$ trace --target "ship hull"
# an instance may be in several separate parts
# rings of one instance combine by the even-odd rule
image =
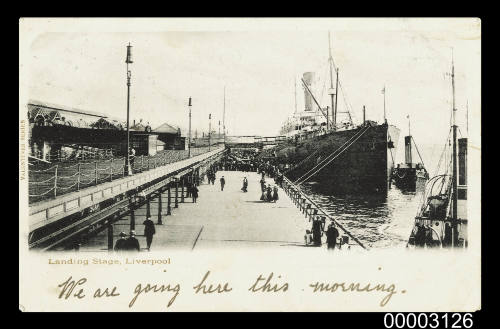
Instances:
[[[390,185],[391,172],[393,170],[399,136],[399,129],[391,125],[384,124],[372,126],[334,160],[312,176],[307,182],[316,182],[315,187],[319,190],[336,194],[351,193],[374,193],[381,194],[386,193]],[[286,147],[275,154],[279,162],[286,162],[299,163],[303,161],[298,167],[284,174],[293,181],[299,179],[323,159],[329,156],[356,135],[363,127],[350,130],[333,132],[301,142],[292,147]]]
[[[393,176],[395,185],[399,188],[406,191],[415,191],[419,188],[425,187],[425,183],[427,180],[425,173],[414,168],[395,168]]]

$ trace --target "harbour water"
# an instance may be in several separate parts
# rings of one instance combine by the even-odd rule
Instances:
[[[410,233],[413,226],[413,218],[415,217],[422,195],[422,189],[417,189],[417,192],[412,192],[402,191],[393,186],[388,190],[387,197],[383,197],[368,195],[353,195],[339,196],[327,195],[318,190],[315,183],[304,185],[304,191],[327,212],[337,220],[356,237],[370,248],[384,248],[405,247]]]
[[[386,196],[364,195],[351,195],[339,196],[329,195],[321,191],[320,185],[313,182],[302,185],[304,189],[310,197],[362,242],[370,248],[392,248],[405,247],[414,224],[414,219],[421,202],[422,196],[425,186],[418,185],[416,191],[402,191],[392,184]],[[431,177],[435,174],[443,146],[439,144],[419,146],[425,161],[426,167]],[[403,162],[403,154],[400,154],[400,160],[395,162]]]

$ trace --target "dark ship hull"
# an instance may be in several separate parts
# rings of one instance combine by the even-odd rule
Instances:
[[[366,123],[371,126],[349,147],[330,163],[307,181],[310,182],[317,182],[316,187],[319,190],[336,194],[351,193],[386,193],[390,185],[391,174],[393,170],[400,130],[393,125]],[[317,164],[342,146],[351,139],[356,139],[358,133],[367,126],[361,126],[354,129],[333,132],[320,136],[307,139],[301,142],[289,143],[276,151],[276,159],[280,164],[291,163],[299,166],[284,173],[288,178],[295,181],[305,174]]]
[[[400,189],[410,191],[414,191],[418,188],[424,187],[427,180],[428,180],[428,176],[426,172],[419,170],[415,168],[395,168],[393,176],[395,185]]]

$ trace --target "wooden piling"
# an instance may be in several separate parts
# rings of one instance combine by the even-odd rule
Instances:
[[[113,224],[109,223],[111,224],[108,224],[107,232],[108,244],[108,251],[113,251],[113,247],[114,243],[113,238]]]
[[[166,215],[171,215],[171,188],[170,183],[168,183],[167,188],[167,211]]]
[[[159,191],[158,204],[158,220],[157,224],[160,225],[162,225],[162,190]]]

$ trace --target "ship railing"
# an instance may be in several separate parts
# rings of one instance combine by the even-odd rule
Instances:
[[[369,125],[364,127],[350,138],[341,146],[324,159],[322,160],[316,165],[295,181],[294,183],[298,185],[302,184],[320,171],[353,145],[363,134],[370,129]]]
[[[324,210],[295,184],[288,179],[287,177],[283,176],[283,183],[282,187],[292,200],[306,216],[310,219],[314,216],[320,213],[334,223],[338,227],[359,246],[366,250],[367,248],[362,242],[353,235],[342,225]],[[346,241],[348,244],[347,239],[342,239],[341,242]]]

